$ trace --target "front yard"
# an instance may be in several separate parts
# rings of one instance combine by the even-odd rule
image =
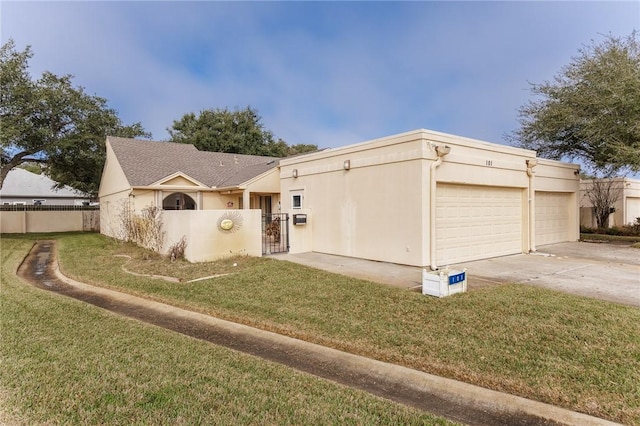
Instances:
[[[171,263],[133,246],[114,242],[96,234],[58,235],[62,271],[78,280],[131,293],[328,346],[630,424],[640,424],[640,310],[523,285],[505,285],[440,299],[270,259],[240,258],[208,264]],[[109,413],[117,424],[130,415],[139,423],[157,422],[160,411],[177,423],[192,423],[195,416],[246,423],[299,423],[298,414],[311,410],[309,423],[372,423],[425,423],[420,413],[283,368],[129,320],[120,318],[82,303],[38,291],[19,281],[13,272],[37,236],[4,236],[2,240],[2,388],[0,399],[8,399],[38,422],[58,412],[66,413],[83,406],[78,418],[58,417],[56,422],[92,422],[96,413]],[[122,269],[123,264],[130,272],[178,277],[179,283],[133,275]],[[255,403],[238,402],[255,388],[258,395]],[[305,383],[305,398],[291,396],[300,383]],[[220,370],[238,374],[223,384]],[[268,395],[277,382],[277,402],[269,401]],[[189,283],[193,279],[221,274],[230,274]],[[220,393],[233,402],[228,409],[224,398],[218,402]],[[256,418],[257,413],[276,417]],[[257,374],[267,368],[270,374]]]

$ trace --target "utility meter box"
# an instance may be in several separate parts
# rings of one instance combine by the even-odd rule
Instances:
[[[444,297],[467,291],[467,278],[466,269],[462,270],[452,270],[446,269],[434,271],[428,271],[423,268],[422,279],[422,294],[440,297]]]
[[[294,214],[293,217],[293,224],[296,225],[306,225],[307,223],[307,214]]]

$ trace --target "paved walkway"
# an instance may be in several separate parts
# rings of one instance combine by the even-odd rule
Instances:
[[[390,285],[403,288],[419,290],[421,287],[422,268],[410,266],[335,255],[311,252],[296,254],[284,253],[273,255],[271,257],[296,263],[319,269],[344,275]]]
[[[452,265],[453,269],[467,269],[468,286],[469,290],[509,282],[524,283],[617,303],[640,307],[640,250],[621,245],[578,242],[567,242],[539,247],[537,253],[506,256]],[[422,268],[319,253],[303,253],[299,254],[280,254],[273,257],[336,273],[408,289],[420,290]]]
[[[352,387],[362,389],[377,395],[467,424],[475,425],[615,425],[612,422],[531,400],[432,375],[426,373],[344,352],[239,324],[123,293],[78,282],[68,278],[60,273],[55,256],[55,242],[43,241],[36,244],[18,270],[19,275],[39,288],[60,293],[115,312],[204,340],[261,357]]]

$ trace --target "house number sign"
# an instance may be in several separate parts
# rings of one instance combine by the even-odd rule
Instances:
[[[464,272],[458,274],[452,275],[449,276],[449,285],[453,285],[461,282],[465,280],[465,277],[466,273]]]

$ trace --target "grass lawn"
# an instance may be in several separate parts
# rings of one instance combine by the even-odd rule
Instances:
[[[160,424],[241,424],[263,425],[284,424],[384,424],[445,425],[450,423],[427,414],[272,363],[116,315],[72,299],[35,289],[17,278],[14,272],[32,245],[34,236],[13,237],[4,235],[1,242],[0,343],[0,424],[107,424],[111,425]],[[67,259],[79,256],[94,264],[92,279],[98,281],[101,273],[112,274],[111,268],[119,270],[118,264],[102,264],[102,257],[110,259],[111,250],[119,251],[123,247],[108,244],[98,235],[69,235],[64,237],[65,253]]]
[[[133,246],[116,243],[99,235],[58,235],[62,269],[65,274],[79,280],[136,294],[324,345],[526,397],[625,423],[640,424],[640,310],[523,285],[507,285],[479,290],[443,299],[429,298],[420,294],[341,276],[273,259],[237,258],[228,261],[194,265],[181,262],[169,263]],[[178,277],[184,282],[174,283],[131,275],[120,269],[125,262],[129,271]],[[3,265],[6,245],[14,245],[24,256],[30,237],[3,238]],[[187,283],[190,279],[222,273],[232,274],[212,279]],[[41,294],[22,285],[21,292]],[[129,254],[131,261],[114,255]],[[131,321],[112,319],[128,325]],[[320,423],[340,421],[329,419]],[[83,307],[89,313],[95,309]]]

